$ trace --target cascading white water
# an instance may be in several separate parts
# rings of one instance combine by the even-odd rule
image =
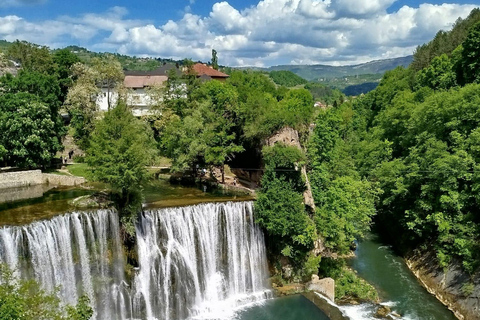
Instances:
[[[84,294],[88,296],[95,309],[95,315],[97,319],[112,319],[110,315],[126,309],[125,303],[121,304],[126,299],[117,299],[118,294],[123,296],[122,292],[114,292],[118,285],[123,282],[124,274],[124,266],[123,255],[120,243],[118,217],[115,211],[109,210],[99,210],[91,213],[74,213],[56,217],[50,220],[37,222],[21,227],[8,227],[0,228],[0,263],[6,263],[20,278],[34,278],[40,282],[44,289],[51,291],[56,287],[60,288],[60,296],[63,302],[70,304],[75,304],[79,296]]]
[[[266,281],[268,275],[264,240],[262,232],[253,222],[253,210],[251,201],[232,203],[207,204],[178,208],[170,208],[145,212],[137,227],[137,240],[140,270],[135,279],[134,311],[139,312],[146,312],[142,318],[153,319],[176,319],[199,318],[217,319],[228,317],[237,306],[268,297],[270,293]]]
[[[21,278],[36,278],[47,291],[59,287],[62,300],[73,305],[82,294],[87,294],[95,308],[95,319],[101,320],[116,319],[152,319],[177,320],[191,318],[219,319],[229,317],[236,307],[264,299],[271,294],[266,281],[268,275],[264,240],[262,232],[253,222],[253,206],[251,202],[204,204],[195,206],[154,210],[142,213],[137,226],[137,240],[139,267],[131,285],[125,279],[124,256],[120,241],[118,215],[114,210],[100,210],[89,213],[74,213],[20,227],[0,227],[0,263],[7,263]]]

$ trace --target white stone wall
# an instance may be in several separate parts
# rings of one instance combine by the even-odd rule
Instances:
[[[23,187],[33,185],[38,185],[43,183],[43,178],[41,170],[28,170],[30,171],[8,172],[4,173],[0,173],[0,189],[13,188]]]
[[[64,186],[74,186],[79,185],[85,183],[85,179],[82,177],[67,176],[63,175],[51,174],[42,173],[41,170],[31,170],[27,171],[9,172],[4,173],[0,173],[0,189],[6,189],[15,188],[45,184],[59,185]]]

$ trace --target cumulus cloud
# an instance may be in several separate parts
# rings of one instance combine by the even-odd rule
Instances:
[[[115,7],[103,13],[93,13],[75,17],[60,17],[55,21],[46,21],[34,24],[16,16],[0,17],[0,36],[8,39],[17,38],[38,42],[41,38],[42,44],[61,43],[73,38],[85,41],[87,47],[140,56],[150,56],[171,57],[177,59],[189,58],[206,61],[210,59],[213,47],[218,51],[220,63],[230,65],[252,65],[261,66],[277,64],[313,64],[318,63],[339,64],[356,63],[411,54],[416,46],[430,40],[439,29],[449,29],[458,17],[466,17],[475,5],[446,4],[438,5],[424,3],[417,8],[405,6],[394,12],[386,11],[396,0],[263,0],[254,6],[241,10],[224,1],[215,3],[207,16],[200,16],[188,11],[179,20],[170,20],[161,25],[156,25],[151,21],[128,19],[129,13],[125,8]],[[196,1],[188,0],[191,5]]]

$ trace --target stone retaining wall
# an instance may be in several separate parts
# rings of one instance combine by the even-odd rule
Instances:
[[[75,186],[80,185],[86,182],[85,178],[81,177],[69,176],[53,174],[49,174],[45,173],[43,175],[43,183],[65,186]]]
[[[7,189],[46,184],[65,186],[74,186],[82,184],[87,181],[82,177],[66,176],[62,175],[50,174],[42,173],[41,170],[31,170],[27,171],[8,172],[0,173],[0,189]]]
[[[0,173],[0,189],[15,188],[28,186],[33,185],[39,185],[44,183],[43,176],[41,170],[31,170],[27,171],[22,171],[12,172]]]

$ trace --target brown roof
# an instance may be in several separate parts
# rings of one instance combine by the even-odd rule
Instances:
[[[139,76],[127,75],[124,80],[124,84],[126,88],[143,88],[149,86],[158,85],[162,85],[165,81],[169,80],[167,76]]]
[[[201,77],[201,76],[205,75],[209,76],[213,78],[227,78],[230,76],[226,74],[214,69],[211,67],[204,64],[198,63],[193,66],[194,71],[198,74],[197,75]]]

